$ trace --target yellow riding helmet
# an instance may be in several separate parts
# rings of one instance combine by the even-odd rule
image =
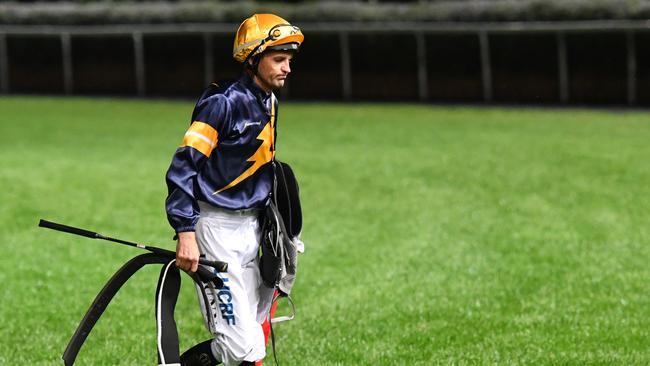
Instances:
[[[255,14],[244,20],[238,29],[235,37],[233,49],[233,58],[239,62],[245,62],[248,58],[261,53],[268,49],[281,50],[297,50],[300,45],[304,40],[304,36],[299,28],[292,25],[284,19],[273,14]]]

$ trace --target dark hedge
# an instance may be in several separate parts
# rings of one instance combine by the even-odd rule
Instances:
[[[264,2],[245,1],[229,2],[205,1],[148,2],[122,1],[78,1],[62,2],[0,3],[0,24],[110,24],[239,22],[254,12],[273,12],[295,22],[351,21],[372,22],[381,21],[456,22],[519,21],[599,20],[608,19],[650,19],[650,0],[467,0],[400,3],[383,3],[371,4],[367,2],[341,1]]]

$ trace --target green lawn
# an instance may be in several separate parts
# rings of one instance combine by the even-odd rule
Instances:
[[[297,320],[276,326],[279,364],[283,365],[650,365],[650,114],[641,112],[445,107],[414,105],[326,104],[283,104],[280,110],[278,157],[293,164],[300,181],[305,219],[303,238],[307,247],[301,261],[294,297],[298,308]],[[97,292],[116,269],[140,250],[37,228],[39,217],[171,249],[175,246],[164,214],[164,174],[189,122],[192,102],[0,97],[0,211],[2,255],[0,259],[0,365],[57,365],[72,333]],[[79,365],[155,365],[153,299],[159,267],[151,266],[135,276],[116,297],[88,339],[77,360]],[[189,279],[184,277],[177,313],[182,349],[207,338]]]

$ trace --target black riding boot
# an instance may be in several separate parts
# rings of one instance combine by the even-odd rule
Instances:
[[[221,362],[215,358],[212,353],[211,346],[212,339],[200,343],[194,346],[183,353],[180,357],[182,366],[212,366],[217,365]]]

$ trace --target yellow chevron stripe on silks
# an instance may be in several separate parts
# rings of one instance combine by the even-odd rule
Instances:
[[[271,94],[271,120],[275,126],[275,96],[272,92]]]
[[[271,123],[271,121],[269,121],[257,137],[257,139],[262,141],[262,143],[253,155],[246,160],[250,162],[254,163],[240,175],[227,185],[212,194],[215,195],[238,184],[242,181],[251,176],[261,167],[267,163],[271,162],[275,154],[272,148],[273,130]]]
[[[213,127],[206,123],[198,121],[194,121],[191,125],[187,132],[186,132],[180,147],[189,146],[197,150],[207,157],[209,157],[216,146],[218,141],[218,132]]]
[[[271,124],[271,138],[270,136],[271,146],[273,151],[273,155],[275,155],[275,133],[274,133],[276,125],[276,117],[275,100],[275,96],[271,91],[271,119],[269,123]]]

